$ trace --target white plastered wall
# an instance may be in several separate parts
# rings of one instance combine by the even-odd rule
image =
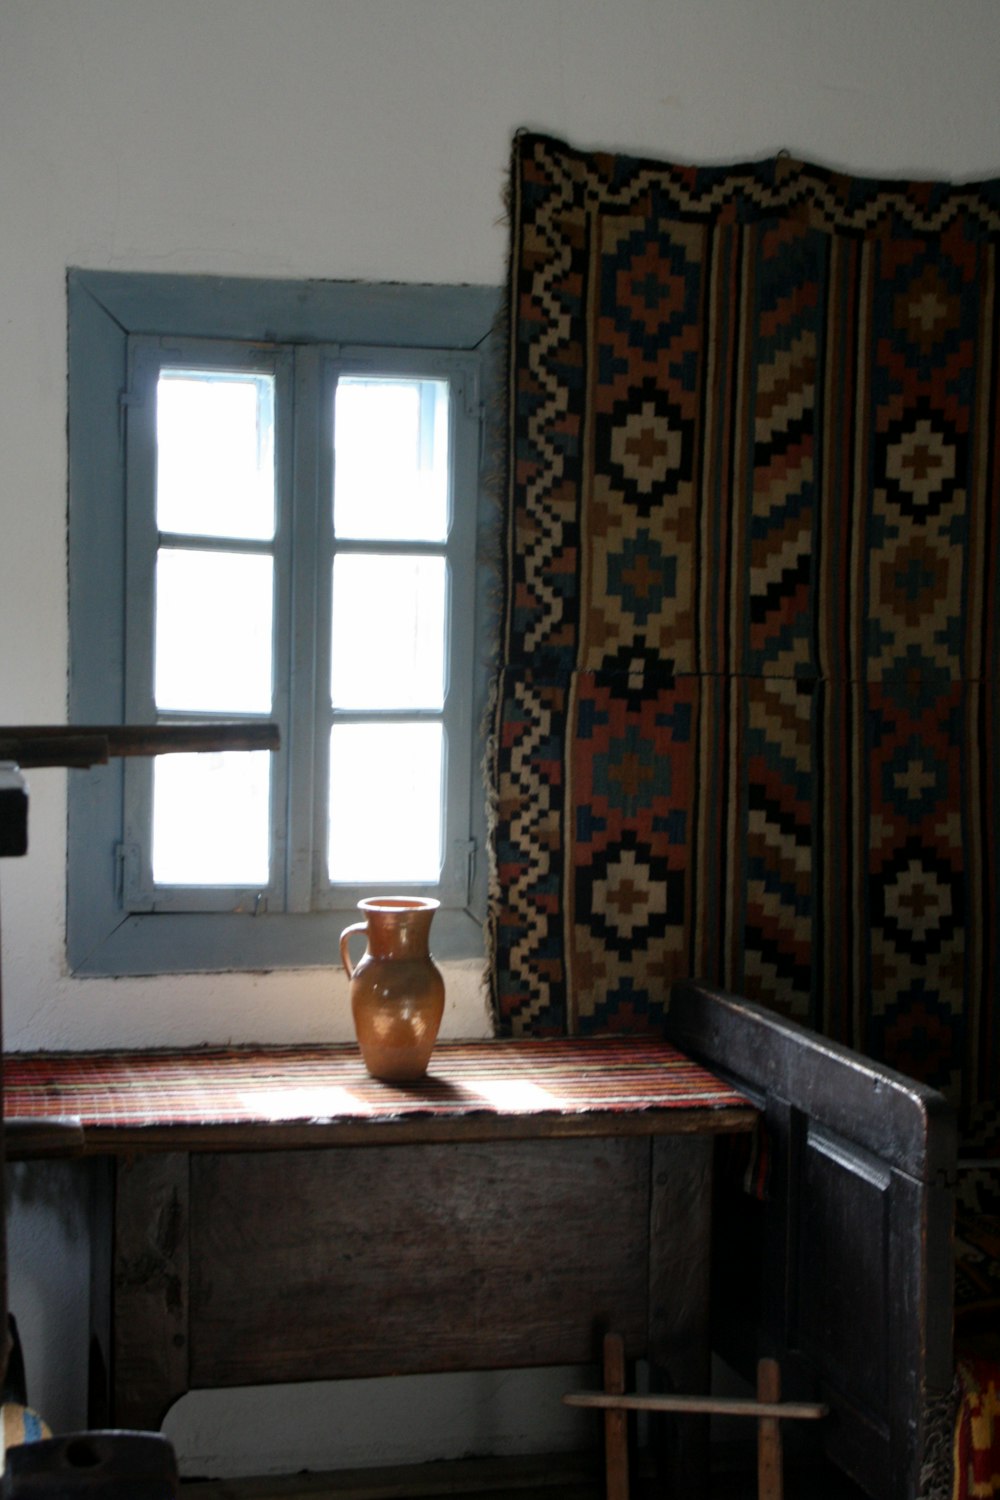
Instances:
[[[988,0],[498,0],[0,0],[0,722],[61,722],[66,706],[66,267],[502,284],[507,250],[502,201],[510,135],[524,124],[577,142],[707,163],[790,152],[855,172],[965,177],[1000,174],[1000,5]],[[68,978],[64,960],[65,773],[44,770],[31,776],[30,856],[0,866],[5,1044],[17,1048],[347,1038],[346,984],[333,972],[101,981]],[[13,1173],[11,1302],[22,1317],[33,1397],[59,1429],[83,1423],[86,1263],[76,1173]],[[331,1417],[329,1393],[298,1393],[302,1443],[289,1445],[288,1415],[269,1423],[222,1397],[189,1421],[191,1463],[220,1473],[285,1466],[290,1450],[311,1463],[372,1462],[386,1455],[383,1439],[353,1416],[353,1387]],[[532,1444],[532,1386],[476,1379],[433,1402],[444,1421],[431,1423],[411,1390],[385,1420],[399,1439],[393,1457]],[[477,962],[450,968],[446,1035],[483,1035],[489,1029]]]

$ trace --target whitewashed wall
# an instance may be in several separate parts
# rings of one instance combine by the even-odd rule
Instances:
[[[522,124],[591,144],[708,163],[790,152],[857,172],[967,177],[1000,174],[1000,5],[986,0],[546,0],[0,0],[0,721],[60,722],[66,703],[66,267],[501,284],[507,252],[502,203],[510,135]],[[65,773],[42,770],[31,775],[30,857],[1,866],[5,1040],[9,1048],[347,1037],[346,987],[340,977],[311,973],[108,981],[68,979],[64,963]],[[33,1396],[60,1429],[82,1423],[84,1277],[74,1175],[50,1172],[40,1185],[21,1173],[13,1207],[11,1300],[25,1325]],[[245,1424],[260,1437],[249,1449],[217,1402],[190,1451],[219,1472],[283,1465],[289,1447],[256,1418]],[[446,1035],[484,1035],[488,1023],[476,963],[450,971]],[[422,1418],[406,1440],[415,1453],[460,1449],[469,1436],[421,1440]],[[523,1419],[511,1417],[488,1435],[493,1446],[530,1444]],[[358,1462],[322,1421],[329,1462]],[[508,1409],[490,1395],[493,1417]]]

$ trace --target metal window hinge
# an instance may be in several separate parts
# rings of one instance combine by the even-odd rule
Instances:
[[[478,847],[475,839],[455,841],[456,856],[460,858],[464,856],[466,863],[465,888],[465,895],[464,904],[467,906],[471,904],[473,894]]]
[[[480,397],[478,380],[472,377],[467,377],[461,381],[460,397],[465,417],[469,419],[481,420],[484,408]]]

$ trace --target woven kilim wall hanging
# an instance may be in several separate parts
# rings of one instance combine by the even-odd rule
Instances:
[[[861,180],[783,158],[739,167],[698,169],[578,149],[525,133],[515,139],[511,193],[509,471],[505,502],[506,585],[492,747],[492,972],[498,1029],[504,1034],[655,1030],[672,980],[693,974],[756,999],[946,1090],[958,1103],[998,1096],[998,547],[1000,543],[1000,348],[997,298],[1000,182],[960,185]]]

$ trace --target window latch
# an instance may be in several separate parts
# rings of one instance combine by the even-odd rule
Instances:
[[[144,396],[142,390],[130,389],[124,389],[119,392],[119,415],[118,419],[119,433],[119,446],[124,447],[126,430],[127,414],[129,407],[141,407],[144,402]]]
[[[118,843],[115,848],[119,902],[127,912],[152,912],[153,904],[150,892],[144,888],[141,877],[142,862],[140,846],[134,843]]]

